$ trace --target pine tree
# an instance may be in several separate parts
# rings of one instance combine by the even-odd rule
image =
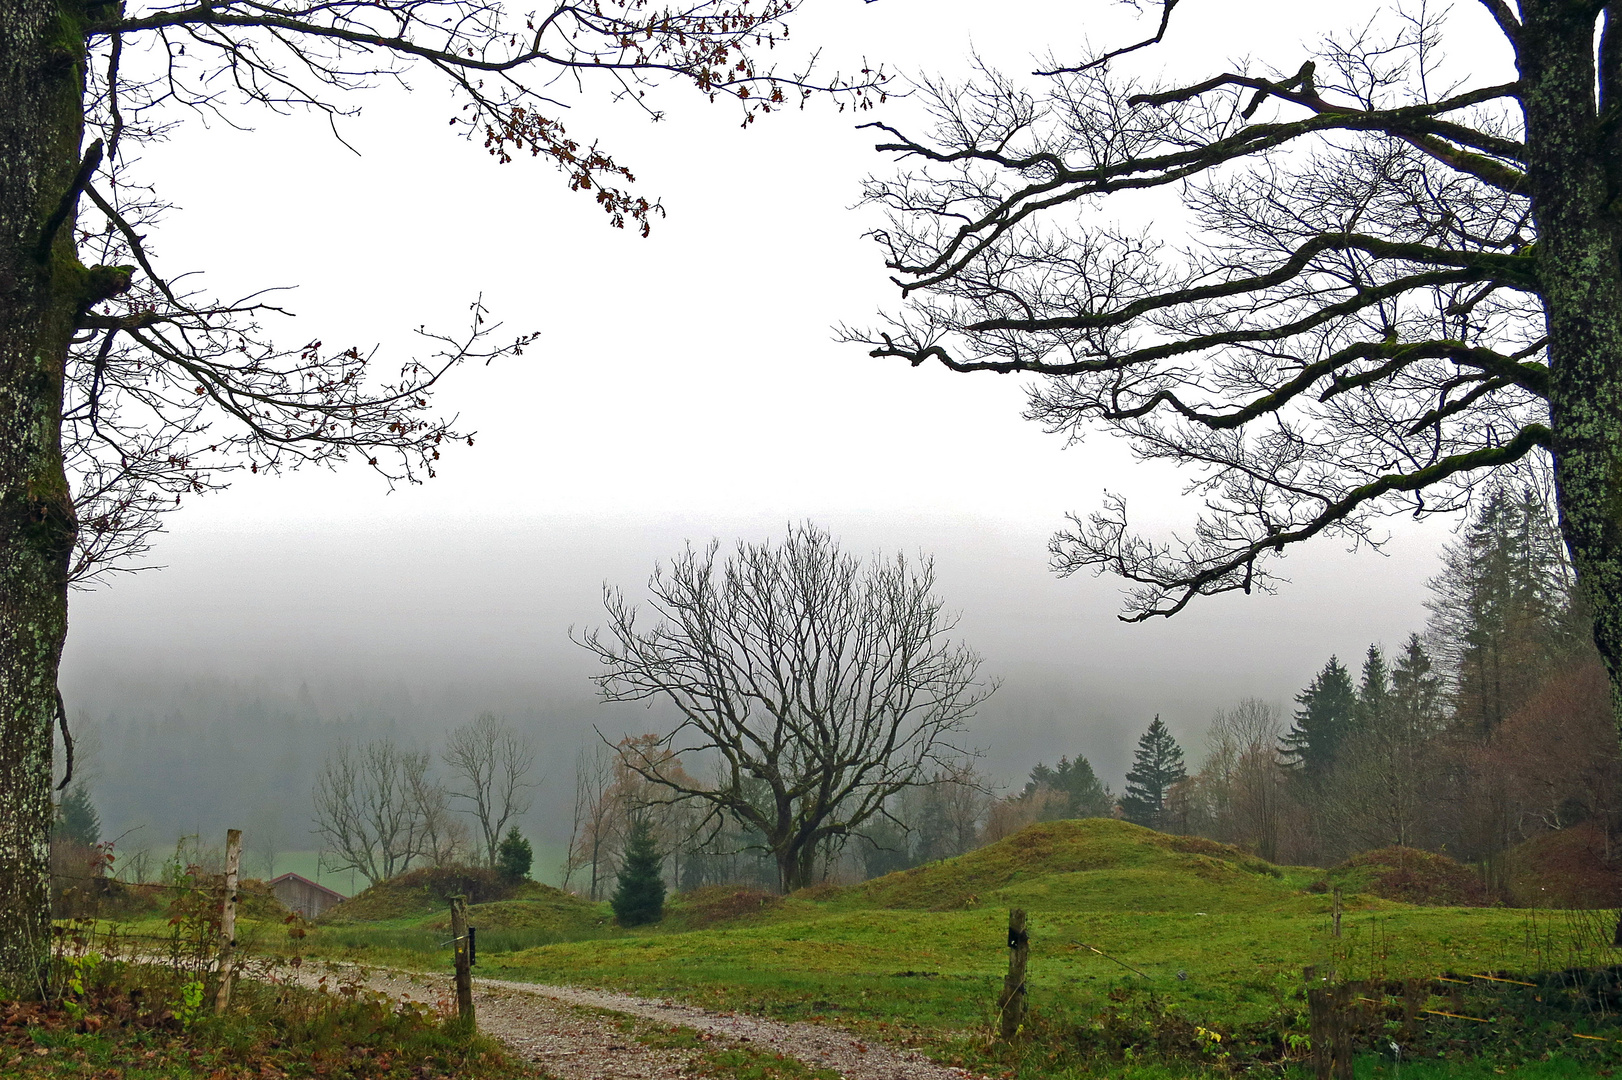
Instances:
[[[1426,763],[1433,750],[1429,740],[1437,730],[1440,712],[1440,686],[1420,637],[1411,634],[1394,667],[1388,669],[1379,648],[1371,646],[1357,693],[1355,719],[1338,746],[1331,779],[1318,790],[1314,808],[1322,840],[1334,848],[1353,850],[1396,845],[1413,846],[1419,842],[1428,781]]]
[[[1441,723],[1443,686],[1419,634],[1413,633],[1409,638],[1391,673],[1390,709],[1396,723],[1416,740],[1422,741],[1435,734]]]
[[[1313,782],[1322,781],[1333,764],[1341,743],[1354,722],[1357,708],[1357,695],[1348,671],[1333,655],[1325,667],[1295,699],[1302,706],[1294,715],[1294,723],[1282,740],[1281,754],[1287,765],[1298,769]]]
[[[529,841],[522,836],[514,825],[497,847],[496,868],[501,880],[512,885],[522,881],[528,877],[533,861],[533,850]]]
[[[657,922],[661,919],[666,890],[662,875],[662,857],[657,850],[651,827],[647,821],[639,818],[633,822],[618,877],[616,890],[609,903],[620,926],[630,927]]]
[[[1362,730],[1378,730],[1384,725],[1389,716],[1391,691],[1389,670],[1382,651],[1377,645],[1371,644],[1367,652],[1357,693],[1354,714],[1355,728]]]
[[[101,826],[86,785],[81,782],[73,785],[63,797],[57,807],[57,818],[54,832],[57,839],[69,841],[85,847],[92,847],[101,841]]]
[[[1186,777],[1183,752],[1157,714],[1139,742],[1132,769],[1128,772],[1121,805],[1124,816],[1130,821],[1150,827],[1160,827],[1166,804],[1166,796],[1171,787]]]
[[[1530,488],[1517,494],[1503,488],[1492,491],[1458,543],[1444,548],[1442,572],[1430,581],[1431,627],[1450,686],[1456,723],[1483,740],[1540,686],[1552,667],[1575,649],[1586,647],[1590,636],[1580,628],[1582,612],[1559,531],[1541,498]]]
[[[1052,768],[1040,763],[1033,769],[1021,795],[1024,800],[1034,798],[1039,790],[1045,789],[1057,792],[1062,797],[1043,809],[1037,820],[1056,820],[1109,816],[1115,801],[1110,789],[1099,781],[1090,763],[1085,757],[1079,755],[1074,761],[1062,756],[1057,767]]]

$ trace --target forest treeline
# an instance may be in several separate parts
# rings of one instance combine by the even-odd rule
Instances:
[[[1157,715],[1140,737],[1123,791],[1114,793],[1080,754],[1038,764],[1019,788],[998,794],[971,756],[891,798],[884,815],[822,857],[829,877],[868,877],[959,854],[1005,837],[1036,821],[1115,815],[1158,829],[1236,844],[1279,863],[1329,866],[1359,852],[1395,846],[1425,849],[1481,866],[1489,891],[1511,900],[1503,853],[1540,836],[1585,824],[1604,841],[1617,831],[1619,756],[1604,673],[1557,529],[1537,492],[1504,488],[1488,493],[1429,584],[1429,621],[1394,647],[1368,643],[1351,665],[1335,654],[1296,696],[1289,716],[1274,703],[1250,698],[1216,710],[1205,733],[1203,757],[1193,763]],[[684,889],[717,882],[772,886],[773,868],[748,830],[679,802],[622,763],[625,749],[640,741],[639,754],[657,747],[652,735],[581,754],[566,883],[597,898],[603,894],[632,823],[651,819],[673,884]]]

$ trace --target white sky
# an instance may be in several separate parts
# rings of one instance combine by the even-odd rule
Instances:
[[[668,122],[654,126],[633,110],[585,100],[566,123],[583,142],[597,136],[670,211],[648,240],[610,229],[596,207],[535,161],[500,166],[445,125],[451,106],[443,88],[424,74],[415,94],[376,93],[342,130],[361,156],[338,146],[319,119],[256,117],[252,134],[193,124],[147,156],[162,193],[180,207],[154,242],[169,271],[198,268],[221,296],[287,283],[298,318],[279,338],[402,347],[418,322],[455,329],[477,295],[513,330],[540,329],[543,338],[524,357],[457,374],[439,400],[479,434],[477,447],[448,454],[439,480],[388,495],[364,467],[241,481],[176,513],[153,558],[169,567],[74,597],[66,685],[88,705],[110,708],[123,673],[356,676],[420,682],[485,677],[541,695],[563,680],[579,697],[586,665],[563,637],[568,626],[597,622],[602,581],[635,586],[685,538],[762,536],[810,516],[858,549],[921,547],[940,555],[944,593],[1006,687],[979,734],[1007,773],[1080,748],[1118,776],[1133,738],[1158,710],[1185,736],[1200,731],[1212,708],[1249,693],[1285,702],[1334,650],[1354,658],[1373,639],[1393,645],[1423,622],[1423,585],[1446,527],[1400,524],[1388,558],[1321,548],[1285,564],[1296,582],[1276,598],[1221,597],[1166,624],[1120,625],[1116,582],[1046,574],[1044,541],[1068,510],[1091,510],[1105,487],[1127,493],[1146,522],[1187,521],[1174,475],[1134,464],[1105,436],[1071,449],[1020,418],[1022,388],[1012,379],[911,369],[832,342],[830,327],[894,302],[876,248],[860,235],[876,219],[853,208],[863,174],[889,170],[853,117],[822,103],[739,130],[734,110],[671,91]],[[828,67],[854,68],[864,55],[901,71],[962,71],[971,48],[1011,71],[1030,70],[1029,53],[1067,54],[1082,37],[1118,45],[1142,31],[1130,7],[1105,0],[1005,0],[993,9],[959,0],[812,0],[794,40],[822,44]],[[1167,45],[1142,61],[1201,79],[1245,52],[1292,72],[1309,54],[1302,40],[1364,20],[1376,4],[1185,0]],[[1448,45],[1475,63],[1503,63],[1503,48],[1474,32]],[[912,106],[899,100],[877,115],[904,127]],[[1474,3],[1458,8],[1460,30],[1482,23]]]

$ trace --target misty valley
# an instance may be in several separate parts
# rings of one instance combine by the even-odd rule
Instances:
[[[1622,1068],[1622,0],[1004,0],[554,0],[0,0],[0,1080],[1602,1080]]]

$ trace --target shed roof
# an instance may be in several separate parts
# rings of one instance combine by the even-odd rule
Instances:
[[[325,893],[339,901],[347,899],[343,894],[295,873],[287,872],[267,882],[267,886],[273,889],[277,885],[286,881],[293,881],[301,883],[321,892]]]

